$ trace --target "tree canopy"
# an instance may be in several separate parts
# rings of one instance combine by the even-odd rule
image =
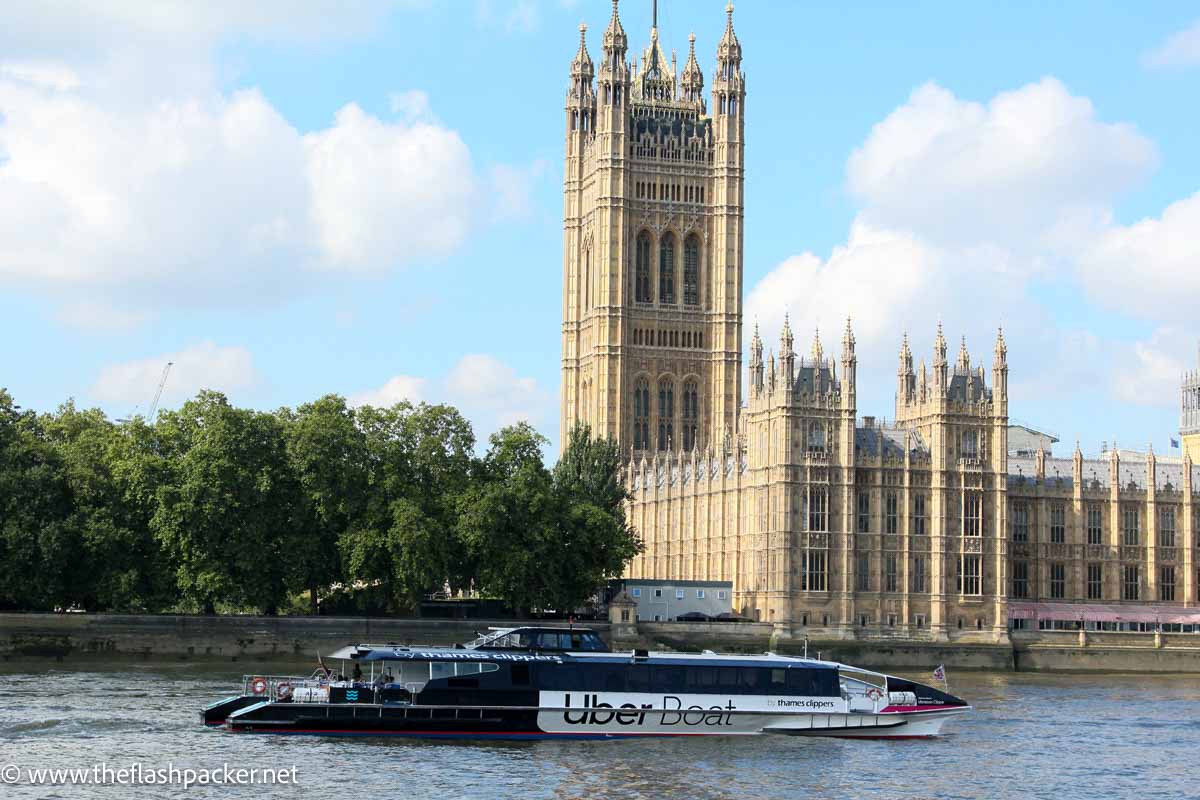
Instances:
[[[545,465],[546,439],[525,422],[494,433],[480,454],[470,423],[452,406],[400,403],[388,408],[352,407],[336,394],[272,413],[234,407],[221,393],[206,391],[151,423],[139,417],[115,422],[96,409],[80,410],[71,401],[44,415],[22,409],[0,388],[0,608],[30,610],[81,608],[89,610],[309,613],[340,598],[355,597],[356,607],[408,612],[426,595],[447,591],[502,599],[515,610],[571,610],[586,601],[608,578],[619,575],[640,546],[625,517],[626,498],[618,446],[581,427],[572,432],[556,465]]]

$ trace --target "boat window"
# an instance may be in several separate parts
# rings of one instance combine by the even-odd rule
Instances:
[[[655,692],[673,692],[680,691],[685,685],[685,668],[681,666],[664,666],[653,667],[653,686]]]
[[[717,670],[713,667],[694,667],[688,671],[687,680],[687,685],[689,690],[702,691],[710,691],[717,686]]]
[[[771,685],[772,689],[778,689],[786,686],[786,675],[788,671],[785,669],[771,669]]]
[[[643,665],[634,665],[627,668],[626,680],[627,690],[633,692],[647,692],[651,691],[651,670],[649,666]]]
[[[757,688],[759,670],[752,668],[740,668],[726,667],[720,669],[719,685],[722,689],[732,692],[750,691]]]
[[[607,647],[599,636],[592,632],[587,632],[582,635],[582,644],[580,648],[584,651],[599,652],[607,650]]]

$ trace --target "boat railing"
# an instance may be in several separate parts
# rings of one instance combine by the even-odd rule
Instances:
[[[476,649],[486,646],[500,643],[506,637],[512,634],[517,628],[491,628],[489,633],[480,635],[475,639],[465,645],[466,649]]]

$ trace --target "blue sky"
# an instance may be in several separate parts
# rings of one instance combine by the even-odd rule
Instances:
[[[163,400],[174,406],[203,386],[224,390],[238,403],[273,409],[336,391],[364,403],[409,398],[454,402],[470,415],[481,439],[501,424],[526,417],[556,440],[560,321],[562,109],[567,70],[584,20],[593,59],[610,12],[608,0],[190,3],[50,4],[18,1],[0,36],[0,379],[24,406],[48,410],[70,396],[120,417],[149,404],[165,360],[176,361]],[[1098,451],[1102,440],[1165,451],[1178,426],[1178,373],[1196,367],[1200,265],[1200,105],[1200,12],[1193,3],[789,3],[746,0],[734,12],[747,78],[746,315],[774,343],[785,309],[804,349],[819,325],[829,348],[850,314],[859,339],[859,414],[891,416],[899,337],[908,330],[916,357],[928,357],[939,317],[954,345],[965,334],[974,361],[989,365],[997,325],[1004,324],[1011,369],[1010,413]],[[690,30],[707,76],[724,22],[723,1],[660,0],[662,42],[685,53]],[[634,51],[648,42],[650,1],[623,0],[620,12]]]

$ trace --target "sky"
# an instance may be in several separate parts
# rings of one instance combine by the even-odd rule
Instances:
[[[161,0],[9,0],[0,34],[0,381],[23,407],[50,411],[69,398],[120,418],[149,409],[165,363],[173,361],[161,405],[174,408],[204,387],[224,391],[234,403],[271,410],[337,392],[357,403],[453,402],[471,419],[481,440],[503,425],[528,419],[557,445],[561,313],[563,102],[581,21],[596,61],[610,0]],[[1197,368],[1200,291],[1200,11],[1194,2],[892,2],[821,3],[742,0],[733,14],[747,78],[745,288],[746,339],[757,321],[770,348],[787,313],[802,351],[818,329],[832,350],[849,315],[858,342],[858,413],[892,417],[899,341],[907,331],[916,358],[929,360],[939,319],[955,353],[963,336],[974,362],[990,367],[997,328],[1003,325],[1010,367],[1010,414],[1094,453],[1106,442],[1168,454],[1179,427],[1180,373]],[[684,58],[690,31],[710,87],[725,0],[659,0],[660,39]],[[648,43],[651,0],[623,0],[620,14],[634,53]]]

